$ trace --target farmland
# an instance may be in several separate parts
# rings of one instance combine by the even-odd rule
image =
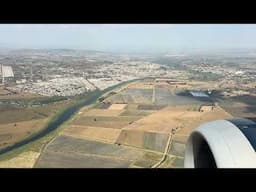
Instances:
[[[53,118],[58,112],[71,104],[71,102],[62,101],[54,104],[36,107],[20,107],[9,105],[1,105],[0,108],[1,115],[0,116],[0,139],[1,137],[0,144],[0,148],[4,148],[24,139],[27,138],[43,129],[49,122],[51,118]]]
[[[44,149],[34,167],[121,167],[151,167],[160,160],[166,147],[169,136],[175,129],[175,134],[172,139],[166,161],[159,167],[183,167],[183,162],[185,146],[186,141],[191,131],[199,125],[208,121],[233,117],[230,114],[217,105],[210,111],[199,112],[200,105],[209,104],[209,101],[202,100],[188,95],[186,89],[180,87],[152,81],[151,83],[141,81],[137,83],[132,83],[114,91],[103,99],[98,103],[90,108],[82,109],[80,111],[59,135]],[[186,85],[189,87],[193,88],[193,85]]]

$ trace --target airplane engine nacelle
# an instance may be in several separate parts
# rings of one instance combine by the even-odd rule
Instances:
[[[186,146],[185,152],[184,167],[187,168],[256,168],[256,123],[250,120],[244,119],[235,119],[233,120],[220,120],[214,121],[204,124],[200,126],[192,132],[188,139]]]

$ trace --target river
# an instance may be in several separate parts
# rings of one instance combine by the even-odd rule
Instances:
[[[29,143],[37,140],[45,136],[52,131],[56,129],[60,126],[66,121],[71,118],[71,116],[75,114],[81,107],[92,104],[97,101],[98,98],[104,94],[112,90],[125,84],[139,80],[140,79],[134,79],[136,80],[132,80],[124,82],[118,84],[105,89],[101,91],[97,90],[88,94],[85,99],[71,106],[66,109],[46,126],[46,128],[45,128],[34,135],[27,138],[12,145],[7,147],[0,150],[0,155],[4,154],[11,151],[15,149],[23,146]]]

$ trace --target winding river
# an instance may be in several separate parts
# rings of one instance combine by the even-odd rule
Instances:
[[[104,94],[112,90],[125,84],[129,83],[140,80],[138,79],[133,79],[135,80],[126,81],[113,86],[107,88],[101,91],[102,90],[96,90],[88,94],[85,99],[71,106],[66,109],[48,124],[45,128],[34,135],[31,136],[12,145],[7,147],[0,150],[0,155],[4,154],[18,148],[23,146],[29,143],[37,140],[45,136],[52,131],[56,129],[60,126],[66,121],[70,119],[79,109],[87,105],[93,104],[93,103],[97,101],[98,98]]]

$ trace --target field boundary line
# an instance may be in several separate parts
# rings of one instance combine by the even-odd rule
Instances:
[[[156,168],[160,166],[165,160],[167,156],[169,150],[169,146],[171,145],[173,138],[173,134],[171,134],[173,133],[169,134],[168,141],[167,142],[163,156],[160,161],[153,165],[151,168]]]
[[[177,130],[180,128],[178,126],[176,129],[172,129],[172,131],[169,135],[169,136],[165,149],[162,159],[151,167],[152,168],[158,168],[166,159],[168,155],[169,149],[173,141],[173,139]]]
[[[43,146],[41,148],[39,152],[39,155],[34,164],[32,167],[32,168],[36,168],[35,167],[38,161],[42,155],[44,150],[58,137],[53,137],[50,141]]]

